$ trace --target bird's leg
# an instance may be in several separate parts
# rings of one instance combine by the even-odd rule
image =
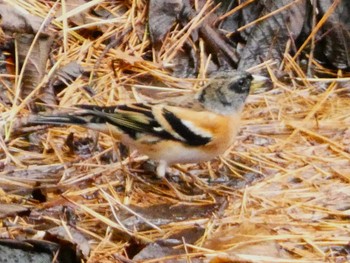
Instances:
[[[157,167],[156,171],[158,178],[165,178],[166,171],[168,166],[167,162],[163,160],[160,160]]]
[[[186,201],[191,201],[195,199],[200,199],[204,198],[205,195],[196,196],[192,196],[186,195],[180,192],[165,176],[168,165],[166,161],[161,160],[158,165],[157,168],[156,173],[157,171],[157,176],[163,180],[169,188],[173,190],[178,198],[181,200]]]

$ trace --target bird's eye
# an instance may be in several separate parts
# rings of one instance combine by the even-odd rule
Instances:
[[[249,79],[245,78],[240,78],[242,79],[239,79],[235,82],[230,84],[229,89],[236,92],[237,93],[244,93],[248,91],[249,89]]]

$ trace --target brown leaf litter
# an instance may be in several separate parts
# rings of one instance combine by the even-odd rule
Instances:
[[[23,22],[27,26],[12,24],[8,28],[29,28],[30,34],[48,34],[55,37],[52,52],[35,56],[42,50],[34,45],[28,58],[32,72],[27,80],[33,84],[24,97],[19,96],[19,87],[27,81],[18,77],[19,68],[15,68],[12,74],[0,74],[1,86],[0,103],[0,198],[1,216],[0,239],[35,240],[63,245],[83,262],[307,262],[348,262],[350,258],[350,111],[349,88],[343,84],[349,82],[350,73],[328,70],[310,56],[310,66],[317,72],[328,73],[325,78],[305,74],[298,56],[316,33],[317,29],[294,56],[287,54],[288,44],[278,69],[273,61],[267,60],[259,66],[268,72],[273,86],[250,95],[243,114],[241,131],[234,145],[221,157],[208,163],[179,165],[172,168],[170,178],[177,189],[170,189],[154,176],[152,165],[136,152],[129,152],[106,135],[99,134],[76,127],[22,127],[30,113],[27,104],[33,101],[42,101],[39,108],[68,109],[76,104],[112,105],[118,102],[134,100],[140,86],[149,92],[185,92],[200,85],[196,77],[181,77],[191,63],[186,60],[186,65],[171,75],[165,69],[176,63],[181,67],[181,61],[192,53],[199,79],[205,76],[206,69],[215,67],[202,39],[196,36],[198,27],[219,7],[208,1],[180,27],[171,13],[167,25],[155,37],[163,39],[160,49],[153,51],[147,29],[147,1],[67,1],[67,6],[56,7],[57,2],[36,0],[26,1],[12,1],[10,10],[14,17],[24,17]],[[189,198],[179,201],[176,190]],[[41,96],[51,88],[51,99]],[[50,57],[50,63],[42,63],[40,57]],[[2,23],[11,23],[6,16]],[[56,248],[49,253],[56,254]],[[198,39],[198,47],[193,39]]]

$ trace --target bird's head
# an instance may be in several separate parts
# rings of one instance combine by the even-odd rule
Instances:
[[[226,115],[230,115],[238,111],[242,110],[243,107],[250,90],[262,85],[266,78],[259,76],[254,76],[247,72],[229,71],[221,71],[211,75],[206,86],[199,91],[196,96],[197,100],[207,109],[216,113]]]

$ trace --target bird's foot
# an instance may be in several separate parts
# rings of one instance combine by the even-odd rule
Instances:
[[[206,196],[206,194],[194,195],[188,195],[183,193],[179,190],[178,190],[176,186],[165,177],[163,177],[163,180],[168,187],[173,191],[178,199],[182,201],[191,202],[197,200],[201,200],[205,198]]]

